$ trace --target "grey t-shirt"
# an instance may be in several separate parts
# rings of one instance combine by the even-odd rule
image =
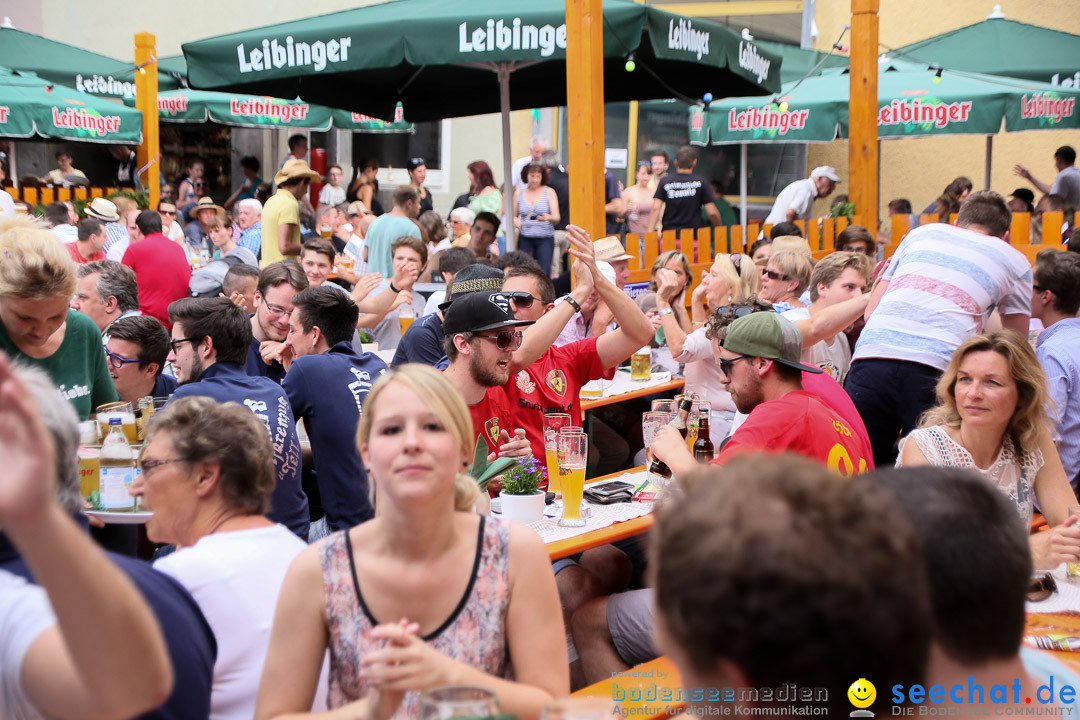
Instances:
[[[1062,196],[1066,200],[1066,205],[1076,210],[1080,210],[1080,170],[1074,165],[1065,168],[1058,173],[1051,187],[1051,194],[1057,194]],[[1066,222],[1070,219],[1066,217]]]

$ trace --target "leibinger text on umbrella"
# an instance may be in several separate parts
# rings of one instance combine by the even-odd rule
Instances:
[[[1035,93],[1029,98],[1026,94],[1021,97],[1021,114],[1024,119],[1044,118],[1059,122],[1065,117],[1071,117],[1075,108],[1075,98],[1054,98],[1042,93]]]
[[[919,124],[932,124],[938,128],[944,128],[952,122],[964,122],[968,120],[973,103],[969,101],[946,103],[923,103],[919,99],[905,100],[895,100],[879,109],[878,120],[878,126],[899,125],[912,123]]]
[[[163,96],[158,96],[158,105],[159,113],[166,113],[174,116],[187,110],[188,102],[189,98],[185,95]]]
[[[786,134],[789,129],[794,130],[804,129],[810,110],[794,110],[784,111],[767,108],[750,108],[744,111],[730,110],[728,118],[728,131],[769,130],[775,130],[781,135]]]
[[[239,72],[244,73],[269,70],[274,68],[311,66],[315,72],[324,70],[329,64],[348,61],[348,50],[351,45],[352,37],[343,37],[327,41],[305,42],[294,42],[293,36],[286,36],[284,43],[280,43],[277,38],[261,40],[261,45],[246,51],[243,43],[237,45]]]
[[[557,27],[548,24],[541,26],[522,24],[520,17],[507,24],[501,19],[488,18],[485,24],[477,27],[470,32],[466,22],[459,24],[459,53],[488,52],[496,50],[539,50],[542,57],[549,57],[554,53],[556,48],[566,49],[566,27],[565,23]]]
[[[10,106],[0,106],[0,123],[7,123],[10,110]]]
[[[90,130],[101,136],[120,131],[121,117],[114,115],[105,116],[88,114],[85,110],[68,107],[61,111],[58,107],[52,107],[52,118],[55,128]]]
[[[703,55],[709,55],[709,45],[711,33],[706,31],[701,31],[693,29],[691,21],[680,19],[677,26],[674,18],[669,21],[668,48],[676,50],[684,50],[695,54],[699,61]]]
[[[754,74],[760,83],[768,76],[771,65],[771,61],[761,56],[753,44],[740,41],[739,46],[739,65],[744,69]]]
[[[310,106],[304,103],[288,103],[272,100],[255,98],[242,100],[233,96],[230,100],[230,113],[235,116],[262,117],[279,120],[285,122],[296,120],[303,120],[306,116]]]
[[[121,96],[129,98],[135,96],[135,83],[115,80],[111,75],[107,77],[96,75],[84,79],[80,73],[75,76],[75,88],[83,92]]]

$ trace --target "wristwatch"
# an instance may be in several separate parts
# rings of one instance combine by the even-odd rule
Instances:
[[[662,318],[667,315],[674,313],[673,309],[669,307],[658,310],[657,316]]]
[[[562,300],[570,304],[574,308],[576,312],[581,312],[581,307],[579,303],[569,294],[562,296]]]

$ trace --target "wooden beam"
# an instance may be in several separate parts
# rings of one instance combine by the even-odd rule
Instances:
[[[707,2],[653,3],[654,7],[667,12],[694,17],[715,17],[794,14],[802,14],[804,5],[803,0],[737,0],[732,2]]]
[[[156,36],[148,32],[135,33],[135,62],[136,108],[140,110],[143,116],[143,142],[137,149],[137,163],[140,169],[150,164],[145,175],[145,184],[149,197],[149,207],[156,210],[160,192],[160,160],[159,137],[158,92],[158,75],[156,55]]]
[[[851,28],[851,51],[849,107],[849,197],[871,233],[876,232],[878,213],[877,169],[878,165],[877,121],[878,109],[878,62],[879,0],[851,0],[852,17]]]
[[[571,222],[586,229],[595,240],[606,235],[604,209],[604,190],[603,25],[601,0],[566,0],[567,52],[567,97],[569,181]]]

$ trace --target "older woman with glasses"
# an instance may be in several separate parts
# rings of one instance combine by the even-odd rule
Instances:
[[[63,396],[72,403],[81,420],[86,420],[99,405],[119,400],[109,373],[98,326],[88,317],[68,307],[77,287],[77,271],[68,251],[44,225],[30,216],[18,216],[0,218],[0,347],[8,356],[38,367],[47,373]]]
[[[171,576],[185,586],[201,608],[218,642],[211,698],[211,718],[252,718],[279,592],[290,561],[306,547],[289,529],[266,518],[275,481],[272,446],[265,425],[247,408],[236,403],[220,404],[208,397],[192,396],[171,403],[151,422],[139,461],[142,472],[130,490],[152,514],[145,529],[153,542],[177,544],[179,550],[155,562],[155,568]],[[316,675],[322,662],[316,659]]]
[[[758,297],[773,304],[777,312],[783,312],[795,308],[805,307],[799,296],[806,290],[813,268],[809,257],[800,252],[784,251],[772,253],[765,268],[761,273],[761,289]]]
[[[366,398],[356,438],[378,500],[377,517],[349,530],[338,532],[301,553],[291,567],[282,590],[255,718],[298,717],[310,707],[318,682],[320,660],[330,648],[329,706],[344,717],[415,719],[420,715],[420,692],[444,685],[478,686],[494,693],[501,711],[532,720],[552,698],[567,695],[569,688],[567,656],[562,627],[559,599],[546,550],[536,534],[524,526],[471,513],[480,489],[464,470],[472,455],[475,435],[465,399],[443,374],[423,364],[405,364],[377,379]]]

